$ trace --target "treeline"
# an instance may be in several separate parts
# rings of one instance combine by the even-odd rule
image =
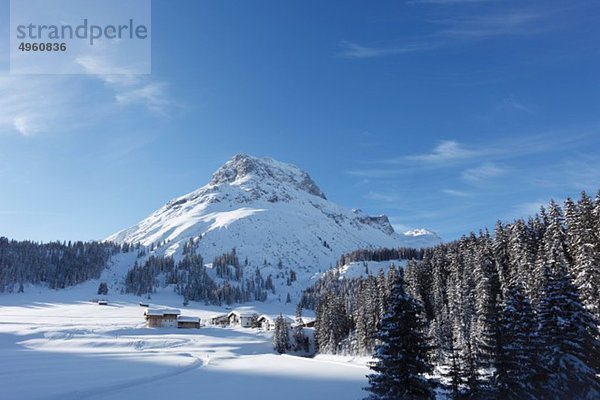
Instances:
[[[215,281],[209,274],[202,257],[194,251],[187,251],[182,259],[177,263],[170,257],[162,257],[150,256],[142,266],[136,262],[133,268],[126,274],[124,291],[141,296],[153,294],[159,286],[175,285],[175,291],[183,297],[184,305],[189,301],[202,301],[208,304],[218,305],[245,302],[254,300],[265,301],[268,295],[268,290],[274,290],[270,274],[265,281],[257,267],[253,276],[244,278],[235,251],[216,258],[213,264],[217,277],[224,278],[221,282]],[[234,265],[226,264],[233,261]]]
[[[424,249],[404,248],[380,248],[378,249],[361,249],[352,251],[341,256],[337,263],[336,267],[339,267],[350,264],[352,262],[377,261],[376,262],[394,260],[408,260],[413,259],[422,260],[425,251]]]
[[[130,248],[107,242],[61,242],[39,243],[31,241],[18,241],[0,237],[0,292],[24,291],[24,284],[46,284],[49,288],[58,289],[75,285],[90,279],[97,279],[113,254]]]
[[[493,237],[486,231],[464,237],[457,241],[437,246],[424,252],[423,259],[410,261],[404,273],[407,294],[418,302],[424,324],[421,334],[429,345],[428,362],[436,365],[445,375],[450,398],[488,398],[511,399],[566,398],[578,399],[599,398],[600,348],[598,328],[600,300],[600,194],[593,201],[584,192],[577,201],[567,200],[562,210],[554,201],[527,220],[519,219],[510,224],[497,223]],[[353,292],[337,291],[335,284],[326,296],[322,296],[317,311],[316,338],[320,351],[339,352],[368,352],[382,345],[381,322],[395,300],[389,297],[390,276],[386,278],[387,290],[382,279],[368,277],[352,284],[357,289]],[[364,327],[375,326],[378,331],[373,335]],[[339,336],[330,339],[325,331],[333,332]]]

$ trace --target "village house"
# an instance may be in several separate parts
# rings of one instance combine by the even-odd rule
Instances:
[[[200,327],[200,317],[182,316],[181,315],[177,317],[177,327],[180,328],[187,329],[194,328],[199,329]]]
[[[247,313],[235,311],[231,311],[227,316],[229,325],[234,326],[240,326],[246,328],[250,328],[253,326],[253,322],[258,314],[252,313]]]
[[[229,319],[227,314],[221,314],[213,316],[210,319],[210,323],[213,325],[223,326],[227,326],[229,322]]]
[[[177,320],[180,315],[180,310],[174,309],[148,309],[145,313],[147,327],[177,327]]]
[[[316,320],[314,318],[302,317],[303,327],[312,328],[314,328]]]
[[[275,320],[279,317],[277,316],[268,315],[264,314],[259,316],[257,320],[258,327],[263,330],[268,331],[275,329]],[[283,316],[284,321],[288,328],[290,328],[294,322],[291,318]]]

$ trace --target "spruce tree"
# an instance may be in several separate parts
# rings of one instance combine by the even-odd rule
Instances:
[[[592,398],[600,396],[600,383],[597,376],[599,372],[598,361],[600,357],[597,336],[597,323],[591,314],[582,305],[568,271],[568,258],[566,252],[565,236],[561,209],[551,201],[549,212],[549,223],[543,239],[545,254],[545,267],[539,271],[544,274],[537,278],[543,282],[544,289],[538,312],[540,320],[540,340],[544,351],[543,362],[548,368],[541,390],[544,393],[552,393],[573,398]]]
[[[289,348],[289,344],[288,329],[284,319],[281,314],[275,319],[275,324],[273,338],[273,344],[274,348],[278,353],[282,354],[286,352]]]
[[[570,271],[573,278],[573,282],[577,289],[583,305],[594,315],[596,319],[600,319],[600,231],[596,231],[594,217],[594,206],[590,199],[584,191],[576,206],[569,198],[565,204],[565,217],[567,224],[567,237],[569,252],[572,263]]]
[[[300,304],[296,307],[295,324],[293,329],[294,351],[303,351],[307,353],[309,352],[309,338],[305,335],[303,327],[304,324],[302,316],[302,308]]]
[[[370,386],[365,389],[371,392],[368,399],[434,399],[434,394],[431,383],[424,375],[433,371],[428,359],[428,354],[430,350],[424,335],[424,323],[421,316],[422,308],[415,300],[406,294],[402,275],[399,271],[391,290],[389,307],[381,322],[381,328],[375,336],[380,342],[376,349],[374,356],[377,360],[369,366],[375,373],[368,376]]]
[[[499,398],[508,400],[535,399],[533,381],[536,374],[536,369],[540,368],[535,351],[539,350],[535,344],[537,324],[536,317],[528,300],[524,295],[522,290],[517,284],[506,290],[502,307],[499,352],[496,367],[496,380]]]

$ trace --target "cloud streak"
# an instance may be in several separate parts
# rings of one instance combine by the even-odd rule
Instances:
[[[534,135],[524,135],[517,137],[502,139],[492,143],[479,144],[475,143],[468,146],[455,140],[446,140],[439,142],[428,152],[414,155],[408,154],[388,159],[371,161],[369,166],[346,171],[350,175],[365,178],[381,179],[416,173],[423,170],[447,169],[451,167],[469,167],[460,174],[463,180],[472,182],[502,175],[508,172],[507,167],[501,167],[497,164],[519,159],[529,155],[550,153],[559,149],[563,151],[578,147],[585,140],[589,140],[592,134],[574,134],[570,132],[566,134],[551,133]]]
[[[380,57],[397,55],[435,49],[439,45],[436,43],[430,43],[420,40],[422,41],[408,42],[391,46],[383,46],[379,47],[375,46],[368,46],[349,41],[342,41],[340,44],[340,49],[337,54],[339,56],[345,58],[352,58],[356,59]]]
[[[443,188],[442,193],[452,196],[457,197],[462,197],[462,198],[471,196],[471,193],[470,193],[463,191],[451,189],[444,189]]]
[[[141,105],[155,115],[166,116],[173,107],[173,103],[167,95],[167,83],[154,80],[147,75],[138,75],[123,71],[118,74],[109,74],[110,69],[107,61],[97,57],[87,57],[76,60],[89,75],[74,76],[66,75],[16,75],[0,74],[0,133],[8,134],[12,133],[30,137],[40,133],[61,130],[69,130],[87,124],[93,119],[99,117],[99,107],[94,108],[96,115],[92,115],[81,99],[87,99],[85,86],[98,79],[113,93],[114,102],[112,108],[116,105],[123,107]]]
[[[472,183],[477,183],[504,175],[506,173],[506,169],[499,167],[491,162],[487,162],[475,168],[470,168],[462,172],[461,177],[462,180]]]
[[[554,13],[550,10],[531,10],[513,10],[474,15],[451,15],[444,18],[433,19],[425,21],[433,28],[431,32],[420,37],[402,40],[399,44],[377,45],[369,45],[347,40],[340,42],[338,56],[356,59],[363,59],[392,56],[431,50],[451,45],[483,40],[501,36],[530,35],[539,34],[555,28],[547,19]],[[426,0],[415,2],[409,2],[409,4],[427,3],[432,4],[454,4],[487,2],[484,0]]]
[[[67,78],[60,76],[18,76],[0,75],[0,130],[6,133],[17,133],[24,136],[31,136],[43,131],[61,126],[68,127],[67,120],[70,114],[69,110],[72,104],[77,102],[78,86],[76,81],[67,82]]]
[[[142,105],[155,114],[164,116],[168,114],[169,109],[172,103],[166,94],[166,83],[152,80],[149,76],[136,74],[126,70],[121,71],[117,74],[114,73],[115,69],[110,63],[109,59],[96,56],[79,57],[76,62],[83,67],[85,71],[103,81],[106,86],[114,91],[114,97],[118,104],[123,105]]]
[[[430,153],[403,157],[409,161],[414,161],[426,163],[445,163],[453,161],[471,158],[478,155],[477,151],[471,150],[467,148],[463,145],[455,141],[448,140],[440,142]]]

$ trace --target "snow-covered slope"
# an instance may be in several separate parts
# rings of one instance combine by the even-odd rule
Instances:
[[[215,172],[210,182],[199,189],[171,201],[135,226],[112,235],[107,239],[119,242],[140,242],[145,245],[164,243],[158,248],[165,254],[179,257],[184,244],[191,239],[199,241],[198,251],[208,262],[235,247],[240,260],[248,259],[251,265],[262,265],[265,260],[272,265],[280,262],[289,267],[325,268],[333,264],[344,253],[358,248],[411,246],[424,247],[439,243],[439,238],[429,231],[421,230],[401,234],[395,233],[386,216],[371,217],[359,210],[347,210],[327,200],[324,194],[307,173],[292,165],[265,158],[257,158],[239,153]]]

